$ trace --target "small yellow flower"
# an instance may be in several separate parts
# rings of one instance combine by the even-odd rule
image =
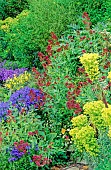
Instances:
[[[6,80],[5,87],[6,87],[12,90],[18,90],[22,87],[30,80],[31,76],[31,74],[26,71],[24,73],[19,75],[18,78],[15,74],[14,77]]]
[[[66,129],[62,128],[61,132],[63,135],[66,131]]]
[[[111,70],[109,73],[108,71],[108,75],[107,78],[110,79],[111,82]]]

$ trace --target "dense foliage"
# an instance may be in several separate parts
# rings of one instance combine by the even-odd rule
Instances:
[[[10,0],[8,1],[1,1],[0,40],[0,119],[0,167],[5,170],[10,170],[14,169],[18,170],[39,169],[47,170],[56,168],[57,165],[63,166],[72,161],[76,163],[79,160],[86,160],[89,167],[95,170],[110,170],[111,144],[111,39],[110,16],[111,4],[109,0],[88,1],[84,0],[79,1],[67,0],[38,0],[18,1]]]

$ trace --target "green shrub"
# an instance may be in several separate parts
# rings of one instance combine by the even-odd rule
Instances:
[[[37,52],[40,51],[44,51],[47,44],[47,40],[49,37],[51,31],[52,33],[52,31],[56,33],[60,36],[61,32],[65,30],[67,23],[68,25],[71,21],[68,21],[68,18],[70,18],[70,13],[68,13],[63,6],[59,5],[54,1],[48,0],[49,1],[44,0],[40,1],[36,0],[32,0],[32,1],[29,0],[30,6],[30,10],[29,14],[25,16],[25,11],[24,11],[15,18],[13,20],[10,18],[2,22],[3,26],[5,21],[5,26],[8,27],[8,32],[7,30],[3,30],[4,28],[1,30],[1,39],[2,39],[0,47],[1,47],[0,51],[0,55],[3,59],[7,59],[14,60],[20,62],[20,67],[30,66],[33,64],[32,61],[38,63]],[[73,18],[72,17],[72,22],[73,22]]]
[[[100,134],[98,139],[98,143],[100,147],[100,149],[99,153],[97,157],[90,157],[89,155],[85,155],[85,157],[89,165],[90,169],[97,170],[110,170],[111,164],[111,158],[110,160],[111,152],[111,141],[108,137],[107,134],[107,130],[104,134],[102,133]]]
[[[57,0],[55,1],[59,3],[60,4],[62,4],[67,10],[67,7],[70,7],[70,13],[72,13],[76,11],[76,14],[75,15],[77,16],[84,12],[84,11],[88,13],[90,17],[93,24],[97,24],[98,21],[107,21],[105,20],[111,18],[111,1],[109,0],[75,0],[77,1],[69,0]]]
[[[67,1],[55,0],[28,0],[28,3],[30,7],[29,12],[22,11],[22,13],[18,15],[13,19],[9,18],[3,21],[0,21],[0,25],[4,25],[5,23],[5,29],[8,27],[8,31],[1,29],[0,30],[1,43],[0,46],[0,54],[1,58],[6,59],[13,61],[18,62],[19,67],[31,67],[32,65],[37,66],[39,65],[39,60],[37,56],[38,51],[45,51],[45,46],[46,48],[48,37],[49,39],[50,32],[54,32],[56,33],[59,38],[66,29],[66,26],[72,24],[72,25],[80,22],[80,18],[82,11],[85,11],[89,13],[89,17],[91,18],[91,22],[95,24],[99,21],[103,19],[108,19],[109,15],[107,10],[111,11],[110,10],[110,3],[108,3],[108,0],[106,4],[105,5],[105,0],[103,1],[99,0],[92,3],[92,1],[88,1],[88,4],[86,1],[77,1],[75,2],[71,0],[70,1],[66,0]],[[102,10],[101,12],[100,8],[101,6]],[[104,11],[104,16],[103,14]]]
[[[9,1],[5,0],[0,0],[0,19],[6,19],[8,17],[13,17],[17,16],[21,11],[22,13],[22,10],[28,8],[28,5],[27,0],[22,1],[20,0],[7,0]]]

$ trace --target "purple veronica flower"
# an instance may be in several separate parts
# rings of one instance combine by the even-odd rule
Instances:
[[[40,90],[32,88],[26,87],[25,87],[23,88],[19,90],[18,90],[12,94],[8,102],[0,102],[0,121],[3,119],[1,118],[6,119],[6,116],[7,112],[10,108],[12,106],[18,109],[18,111],[21,111],[23,107],[26,111],[27,113],[33,105],[36,108],[38,108],[39,105],[43,105],[44,104],[43,97],[44,96],[42,92],[40,92]]]
[[[9,163],[11,161],[15,161],[21,158],[24,154],[24,152],[20,152],[17,148],[13,147],[10,153],[10,155],[13,157],[9,158]]]
[[[10,162],[18,160],[17,158],[13,157],[11,158],[9,158],[8,161]]]
[[[12,70],[13,69],[0,68],[0,81],[5,81],[9,78],[13,78],[15,74],[17,76],[18,76],[23,73],[27,70],[27,68],[23,68]]]
[[[9,101],[11,102],[13,106],[15,106],[20,112],[22,108],[24,108],[28,111],[29,110],[31,106],[35,106],[35,104],[37,109],[37,104],[39,105],[41,104],[42,106],[43,102],[42,97],[43,97],[43,93],[40,92],[40,90],[32,88],[26,87],[23,88],[19,90],[18,90],[12,94]]]
[[[0,121],[1,121],[3,117],[5,120],[7,112],[9,108],[9,102],[0,102]]]
[[[36,143],[35,147],[35,151],[38,151],[39,149],[38,145]]]

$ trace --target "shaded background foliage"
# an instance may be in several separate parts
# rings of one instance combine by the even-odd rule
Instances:
[[[24,1],[20,0],[0,0],[0,19],[4,20],[5,19],[8,17],[15,17],[21,12],[23,11],[21,10],[28,8],[28,4],[27,0],[22,0]]]
[[[4,20],[4,23],[0,24],[1,25],[7,24],[4,19],[8,17],[12,17],[14,19],[13,24],[8,23],[9,27],[8,32],[0,28],[0,57],[3,59],[8,59],[9,61],[13,61],[17,63],[19,67],[24,67],[39,66],[40,64],[39,60],[37,55],[39,51],[45,52],[45,48],[47,45],[47,41],[50,36],[50,32],[55,32],[60,39],[62,33],[67,29],[67,25],[74,24],[78,24],[78,22],[80,26],[83,26],[81,19],[82,12],[85,11],[89,14],[92,24],[95,25],[100,21],[108,21],[111,16],[111,4],[110,0],[83,0],[79,1],[79,0],[75,1],[71,0],[27,0],[23,1],[19,0],[9,0],[5,1],[1,0],[0,3],[0,19]],[[27,8],[29,12],[27,16],[23,16],[21,12]],[[19,18],[18,22],[15,21]]]

